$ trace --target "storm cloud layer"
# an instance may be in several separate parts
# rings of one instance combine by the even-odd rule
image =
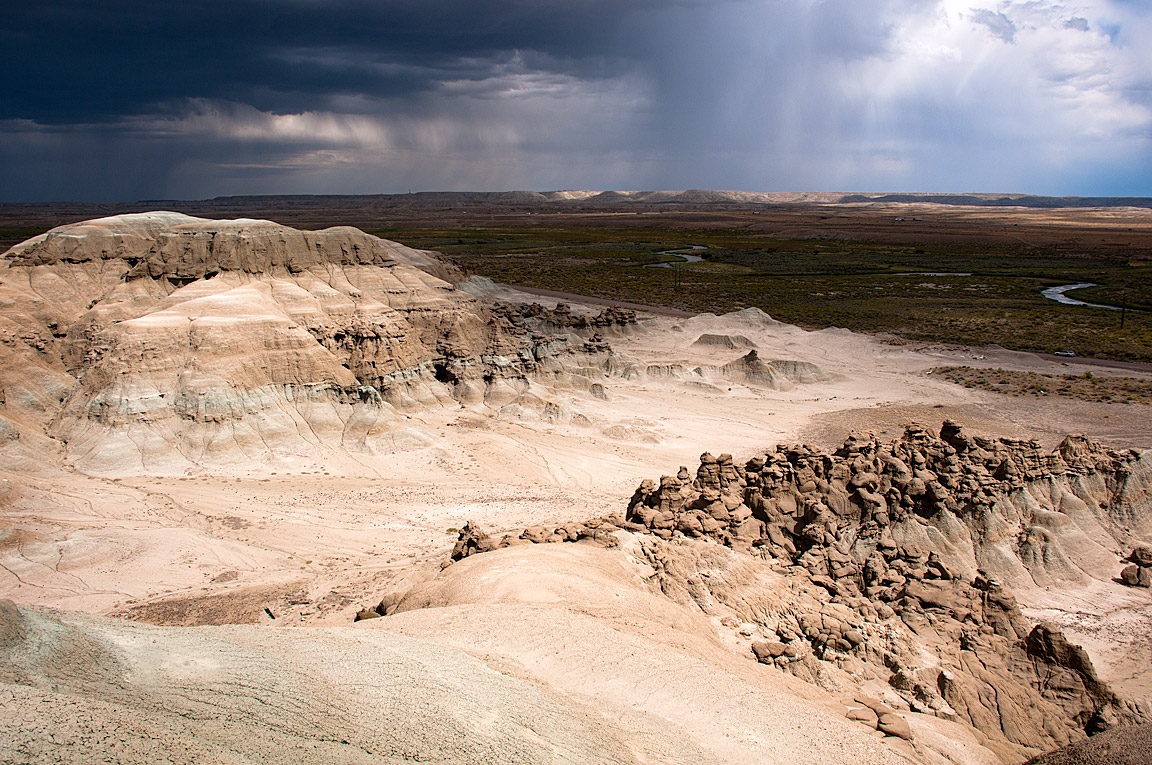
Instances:
[[[0,90],[0,199],[7,201],[78,199],[98,201],[256,193],[369,193],[414,190],[698,187],[755,190],[1013,191],[1044,194],[1119,195],[1152,193],[1152,12],[1139,0],[992,2],[988,0],[422,0],[209,0],[169,3],[48,0],[11,7],[0,30],[0,53],[7,86]]]

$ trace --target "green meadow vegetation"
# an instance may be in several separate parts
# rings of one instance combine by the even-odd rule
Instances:
[[[44,233],[48,229],[43,227],[28,226],[26,227],[0,227],[0,253],[7,251],[11,247],[37,235]]]
[[[756,306],[779,320],[810,328],[841,327],[917,341],[999,346],[1036,352],[1075,351],[1078,355],[1152,362],[1152,261],[1098,255],[1078,257],[1030,246],[991,248],[945,244],[901,245],[822,239],[779,239],[763,234],[708,229],[678,230],[631,228],[519,226],[501,227],[367,229],[374,234],[415,247],[440,251],[466,270],[503,283],[694,311],[719,313]],[[1128,306],[1122,329],[1120,311],[1061,305],[1040,295],[1047,286],[1094,281],[1101,286],[1069,295],[1086,301]],[[662,251],[702,244],[704,260],[693,264]],[[672,268],[647,267],[660,261],[681,262]]]

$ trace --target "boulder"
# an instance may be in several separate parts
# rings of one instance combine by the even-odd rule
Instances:
[[[877,728],[887,735],[894,736],[906,740],[910,740],[913,738],[911,729],[906,719],[898,714],[889,714],[879,715]]]
[[[533,543],[541,543],[547,541],[552,535],[552,531],[542,526],[534,526],[524,529],[520,536],[520,538]]]
[[[877,728],[879,717],[872,709],[866,708],[858,708],[850,709],[847,714],[848,719],[854,720],[862,723],[873,729]]]

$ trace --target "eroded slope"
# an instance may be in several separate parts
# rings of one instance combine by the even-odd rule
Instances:
[[[606,344],[569,333],[535,333],[543,321],[496,312],[437,276],[452,276],[452,269],[427,255],[347,228],[305,233],[264,221],[208,221],[171,213],[152,213],[104,219],[55,229],[8,251],[0,289],[3,404],[15,424],[38,422],[67,444],[70,461],[87,472],[179,471],[191,464],[233,464],[274,452],[303,453],[334,447],[369,453],[426,444],[428,438],[405,422],[404,411],[462,402],[545,410],[550,402],[540,383],[564,384],[599,372],[610,350]]]

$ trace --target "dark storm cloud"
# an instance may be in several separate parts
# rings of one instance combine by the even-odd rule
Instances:
[[[11,4],[0,26],[0,63],[7,78],[0,94],[0,200],[178,198],[250,193],[377,193],[412,189],[727,188],[754,190],[988,190],[1067,194],[1152,193],[1152,80],[1146,52],[1152,49],[1152,14],[1133,0],[888,0],[168,0],[44,0]]]
[[[452,0],[329,2],[294,0],[201,0],[194,2],[45,0],[12,4],[0,29],[0,67],[9,74],[0,97],[0,119],[27,119],[42,123],[96,122],[146,112],[192,97],[247,103],[259,109],[284,112],[316,108],[334,97],[354,95],[377,99],[401,98],[433,90],[445,80],[481,80],[514,60],[528,69],[591,78],[611,76],[631,65],[615,34],[620,18],[652,4],[644,0],[598,0],[566,3],[519,0]]]

